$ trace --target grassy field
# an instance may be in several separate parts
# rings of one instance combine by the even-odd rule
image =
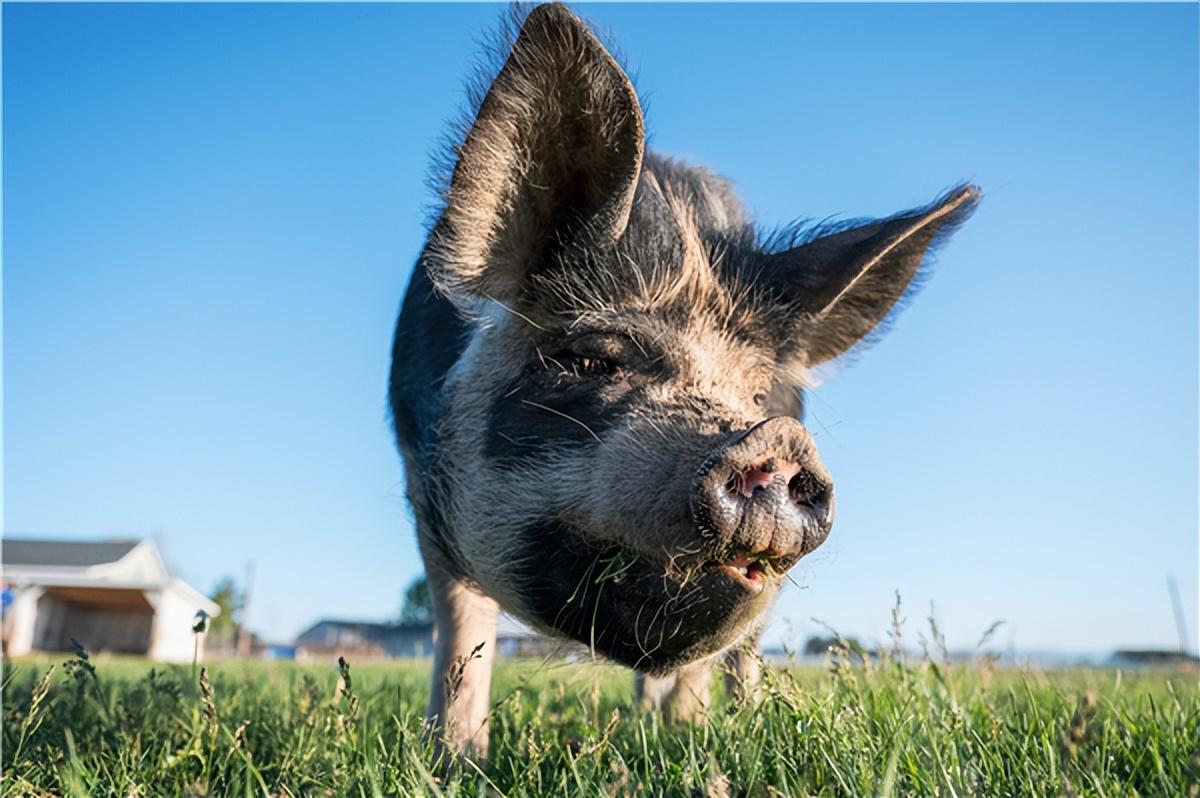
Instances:
[[[492,756],[486,767],[467,766],[444,778],[432,764],[420,716],[427,692],[428,663],[352,664],[350,689],[344,690],[332,665],[209,662],[204,678],[189,666],[158,667],[143,661],[65,658],[9,663],[3,682],[3,793],[7,795],[291,795],[656,795],[1173,796],[1200,796],[1200,696],[1195,675],[1081,670],[1047,673],[894,658],[769,671],[759,700],[738,705],[719,697],[706,725],[670,727],[634,706],[629,672],[605,665],[508,661],[499,665],[493,689]]]

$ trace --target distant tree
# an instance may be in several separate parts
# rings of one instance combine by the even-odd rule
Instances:
[[[216,583],[210,596],[211,600],[220,607],[220,613],[211,619],[209,631],[215,638],[232,640],[237,631],[244,602],[244,595],[232,577],[224,576]]]
[[[807,639],[804,646],[804,654],[810,656],[820,656],[826,654],[832,646],[841,645],[837,637],[829,636],[814,635]],[[865,650],[856,638],[845,638],[845,643],[849,646],[850,652],[863,653]]]
[[[401,623],[424,623],[431,622],[433,617],[431,596],[426,578],[422,575],[411,583],[406,590],[400,617]]]

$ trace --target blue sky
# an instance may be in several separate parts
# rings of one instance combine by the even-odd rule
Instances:
[[[809,417],[839,490],[839,517],[828,543],[797,569],[775,612],[767,640],[800,643],[819,619],[869,640],[885,638],[893,591],[901,590],[913,633],[933,604],[952,645],[971,645],[993,620],[1004,619],[1000,643],[1075,651],[1176,643],[1165,578],[1179,579],[1194,648],[1197,628],[1197,6],[939,5],[584,6],[583,13],[614,35],[647,100],[653,147],[709,165],[731,178],[760,221],[886,214],[923,203],[963,178],[985,188],[983,207],[943,253],[934,277],[883,342],[816,390]],[[170,564],[199,588],[258,564],[251,626],[283,640],[320,616],[389,617],[420,566],[384,406],[391,325],[424,233],[427,159],[461,104],[468,65],[501,11],[497,6],[3,5],[4,531],[12,536],[156,536]]]

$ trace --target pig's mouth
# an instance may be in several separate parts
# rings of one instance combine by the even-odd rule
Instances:
[[[739,554],[725,561],[711,560],[702,566],[705,571],[721,576],[752,595],[758,595],[764,590],[770,577],[777,573],[770,559],[755,557],[745,554]]]
[[[787,562],[765,555],[736,552],[717,556],[696,556],[684,565],[615,548],[599,550],[585,542],[586,538],[559,520],[529,528],[525,538],[526,549],[516,573],[527,620],[587,645],[597,654],[649,673],[666,672],[733,644],[771,603],[779,588]]]

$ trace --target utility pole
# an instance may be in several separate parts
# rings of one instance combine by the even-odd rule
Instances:
[[[1180,596],[1177,584],[1173,576],[1168,576],[1167,583],[1170,596],[1172,601],[1173,609],[1179,640],[1179,651],[1184,654],[1190,654],[1187,628]]]

